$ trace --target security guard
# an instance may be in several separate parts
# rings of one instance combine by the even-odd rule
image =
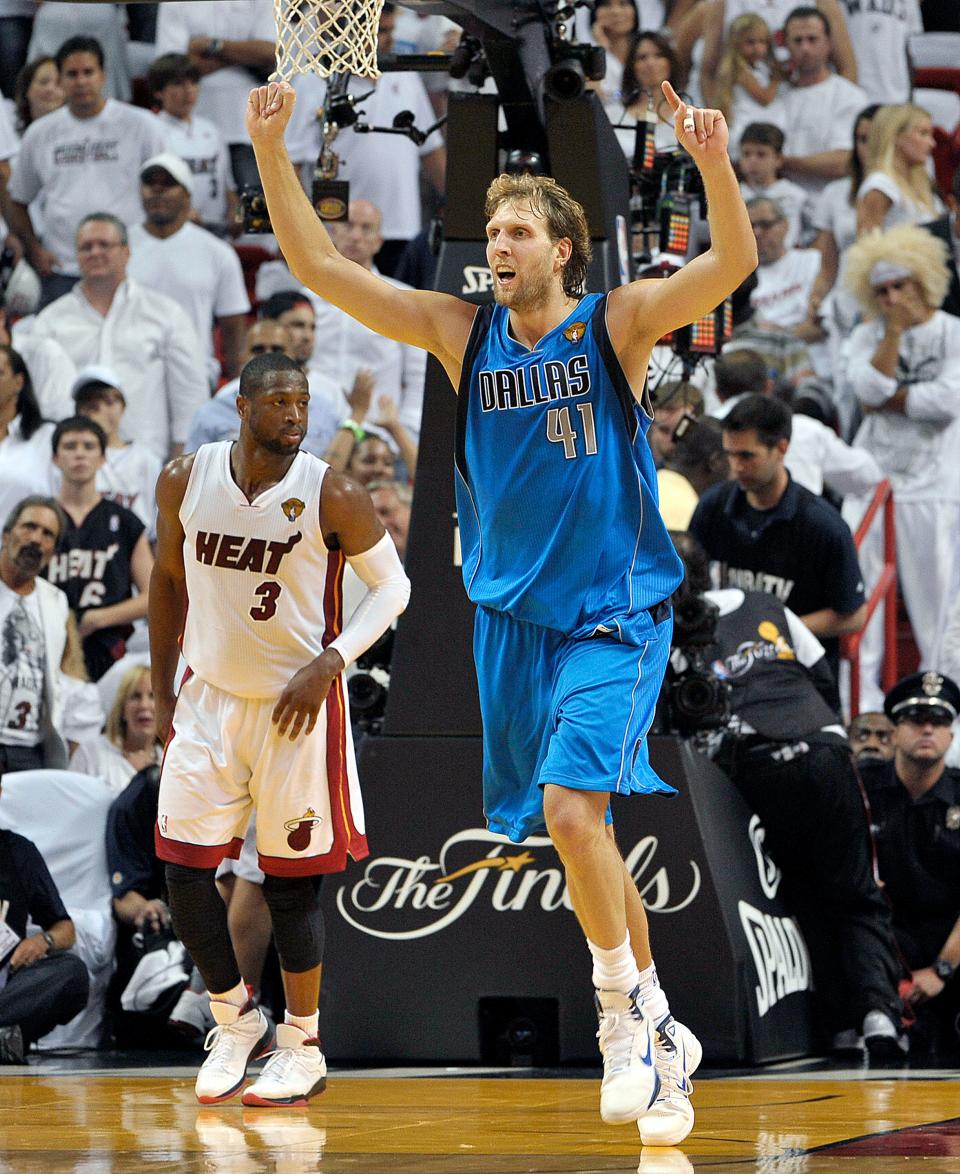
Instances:
[[[952,739],[951,725],[960,711],[960,689],[952,679],[934,671],[904,677],[886,696],[883,710],[895,725],[893,762],[860,767],[871,805],[880,874],[892,906],[895,933],[912,978],[907,997],[917,1013],[916,1043],[954,1051],[960,1050],[957,1018],[960,1011],[960,982],[955,975],[960,966],[960,770],[946,767],[944,758]]]

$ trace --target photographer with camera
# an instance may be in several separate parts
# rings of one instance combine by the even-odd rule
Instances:
[[[676,540],[687,574],[675,600],[675,625],[669,698],[674,727],[684,734],[712,727],[711,748],[717,761],[765,825],[765,846],[783,874],[783,896],[802,928],[809,949],[825,1030],[836,1051],[856,1046],[860,1033],[873,1060],[898,1059],[907,1048],[899,1033],[901,1005],[897,991],[899,974],[889,910],[876,882],[867,814],[840,717],[837,690],[821,644],[803,623],[771,593],[733,589],[710,592],[707,557],[697,541],[686,534]]]

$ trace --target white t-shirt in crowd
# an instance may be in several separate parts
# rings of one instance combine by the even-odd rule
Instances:
[[[107,448],[105,464],[98,473],[97,487],[105,497],[118,502],[134,512],[146,526],[149,541],[156,539],[156,518],[155,487],[162,468],[162,461],[152,450],[134,440],[127,445]]]
[[[37,494],[52,496],[55,491],[54,467],[52,463],[51,437],[55,426],[51,423],[42,424],[29,439],[24,439],[21,430],[21,420],[18,415],[9,425],[7,436],[0,440],[0,524],[5,522],[11,510],[25,496]]]
[[[890,200],[891,204],[886,213],[883,225],[884,230],[903,224],[915,225],[927,223],[943,213],[943,206],[938,197],[934,197],[934,206],[932,210],[914,199],[896,183],[893,177],[882,171],[873,171],[866,176],[857,193],[858,202],[870,191],[878,191]]]
[[[142,224],[132,227],[129,237],[131,252],[128,275],[142,285],[168,295],[184,309],[197,331],[206,353],[208,378],[214,387],[221,371],[214,352],[213,329],[216,319],[250,312],[250,307],[240,261],[234,249],[205,229],[188,221],[173,235],[164,239],[154,237]]]
[[[885,0],[881,3],[858,0],[838,0],[845,17],[857,63],[858,84],[867,94],[871,103],[896,104],[910,102],[911,78],[907,49],[910,36],[923,31],[919,0]]]
[[[193,175],[192,203],[205,225],[225,226],[227,221],[226,192],[236,190],[227,146],[217,127],[207,119],[195,116],[187,120],[177,119],[160,110],[156,115],[167,136],[169,150],[187,162]]]
[[[14,200],[27,206],[43,191],[43,245],[57,256],[56,271],[70,275],[79,275],[75,252],[75,236],[78,223],[86,215],[107,210],[129,226],[142,219],[139,177],[140,167],[147,159],[166,150],[166,136],[159,122],[148,112],[109,98],[100,113],[89,119],[78,119],[64,106],[35,121],[26,130],[13,166],[9,190]]]
[[[905,330],[900,339],[896,377],[888,377],[876,369],[871,362],[885,331],[882,319],[857,325],[850,339],[846,376],[853,391],[865,405],[882,405],[900,386],[907,385],[904,413],[881,411],[867,412],[853,442],[869,451],[891,481],[897,501],[928,501],[956,503],[960,500],[960,381],[960,318],[937,310],[927,322]]]
[[[69,769],[76,772],[102,778],[106,783],[115,797],[124,791],[138,770],[123,755],[122,751],[115,746],[105,734],[100,734],[93,739],[81,742],[70,759]]]
[[[861,110],[870,103],[862,88],[833,73],[827,79],[810,86],[787,86],[784,95],[786,116],[784,153],[788,156],[801,157],[841,149],[851,149],[854,122]],[[796,182],[807,191],[815,193],[821,192],[829,181],[815,177],[795,176]]]
[[[36,589],[25,596],[13,591],[0,580],[0,644],[4,653],[0,667],[0,744],[35,747],[42,741],[41,727],[44,693],[45,663],[45,640]]]
[[[232,41],[265,41],[276,44],[277,36],[272,4],[261,0],[175,0],[161,5],[158,14],[156,36],[156,56],[171,53],[186,53],[190,39],[195,36],[220,38]],[[227,143],[248,142],[244,118],[249,90],[261,82],[254,72],[241,66],[228,65],[201,78],[196,113],[212,122],[221,133]]]
[[[756,271],[757,285],[750,297],[750,303],[757,318],[769,323],[787,328],[801,324],[807,318],[809,299],[820,268],[821,258],[819,251],[811,249],[789,249],[779,260],[767,265],[760,265]]]
[[[786,107],[784,94],[787,87],[786,82],[781,82],[776,94],[768,104],[764,105],[758,101],[741,85],[734,85],[732,94],[733,102],[729,121],[730,135],[730,155],[735,159],[739,157],[740,140],[744,130],[749,124],[757,122],[773,124],[781,129],[785,129],[786,121]],[[772,74],[768,62],[762,61],[752,66],[752,72],[757,83],[764,88],[770,84]]]
[[[344,128],[337,135],[331,147],[340,160],[339,179],[349,181],[351,199],[368,199],[382,212],[381,232],[385,240],[409,240],[421,230],[420,159],[444,145],[437,131],[418,148],[408,137],[393,134],[357,133],[354,128]],[[436,117],[420,77],[411,73],[387,73],[375,83],[351,75],[347,92],[358,97],[373,89],[372,95],[357,106],[362,122],[377,127],[391,127],[394,116],[404,110],[414,113],[414,125],[423,132],[433,125]],[[315,112],[325,101],[326,83],[314,75],[302,75],[294,79],[297,101],[287,134],[288,151],[295,164],[308,163],[311,176],[320,147],[320,126]]]
[[[210,397],[203,354],[194,326],[184,310],[169,297],[129,279],[118,288],[106,317],[93,307],[84,295],[82,282],[40,312],[33,327],[35,334],[58,339],[79,369],[94,365],[108,365],[117,373],[127,403],[120,431],[125,439],[136,439],[151,448],[162,461],[167,459],[172,445],[186,441],[192,414]]]
[[[847,176],[828,183],[810,205],[810,226],[816,231],[829,231],[835,240],[838,253],[842,254],[856,239],[856,225],[857,217],[855,204],[851,204],[850,199],[851,179]]]
[[[46,420],[58,421],[75,414],[75,404],[70,391],[77,374],[76,366],[58,342],[51,338],[34,337],[31,332],[33,320],[21,320],[12,329],[12,346],[21,356],[26,364],[41,412]]]
[[[0,161],[10,160],[17,152],[19,148],[19,141],[17,136],[13,119],[5,101],[0,100]]]
[[[774,199],[781,208],[789,223],[789,227],[785,242],[786,248],[791,248],[797,243],[804,226],[804,215],[807,209],[808,195],[800,186],[784,178],[779,178],[767,188],[753,188],[745,181],[741,181],[740,188],[741,194],[745,202],[758,198]]]

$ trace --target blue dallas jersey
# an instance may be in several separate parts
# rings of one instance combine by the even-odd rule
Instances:
[[[659,513],[656,472],[645,434],[652,418],[638,406],[610,341],[605,321],[606,295],[589,294],[530,352],[508,334],[509,310],[491,304],[479,308],[465,353],[458,408],[456,489],[464,581],[471,601],[571,636],[587,636],[605,628],[615,637],[631,643],[649,633],[649,617],[641,614],[671,595],[682,579],[682,565]]]

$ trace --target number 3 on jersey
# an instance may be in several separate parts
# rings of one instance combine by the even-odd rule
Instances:
[[[579,434],[572,428],[569,405],[548,410],[546,420],[546,431],[548,441],[562,444],[566,461],[578,457],[578,446]],[[576,406],[581,417],[583,432],[583,451],[585,455],[597,455],[597,442],[592,403],[587,401]]]
[[[250,616],[256,621],[265,621],[273,617],[277,609],[277,603],[283,586],[275,581],[265,581],[256,587],[254,594],[260,598],[260,603],[252,607],[249,612]]]

